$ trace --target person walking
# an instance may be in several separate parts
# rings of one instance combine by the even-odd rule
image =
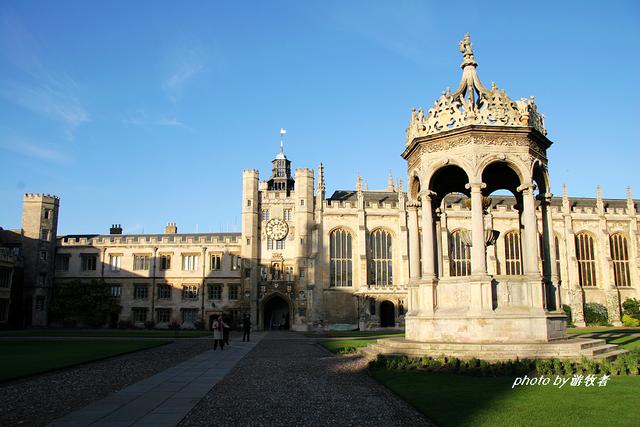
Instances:
[[[220,315],[217,319],[215,319],[212,326],[213,330],[214,347],[214,351],[217,350],[218,345],[220,346],[220,350],[223,350],[224,346],[224,342],[223,335],[224,327],[225,323]]]
[[[229,320],[224,317],[226,316],[222,316],[223,322],[223,340],[225,345],[229,345],[230,327],[228,323],[226,322]]]
[[[250,319],[248,314],[245,314],[243,318],[243,323],[242,321],[243,327],[243,337],[242,341],[244,342],[246,337],[246,342],[250,341],[250,336],[251,324]]]

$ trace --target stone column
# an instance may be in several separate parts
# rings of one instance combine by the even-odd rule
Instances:
[[[519,186],[517,190],[522,192],[523,206],[524,239],[523,243],[525,260],[525,274],[531,278],[530,287],[531,285],[531,302],[533,307],[540,308],[544,308],[543,287],[543,283],[538,264],[538,257],[537,242],[538,238],[537,229],[537,221],[535,207],[535,201],[533,193],[535,188],[533,182]]]
[[[433,278],[435,275],[434,263],[433,224],[433,214],[431,204],[431,196],[435,194],[429,191],[421,192],[422,210],[422,276],[426,279]]]
[[[553,221],[551,207],[552,193],[546,193],[540,198],[541,204],[543,226],[543,244],[545,248],[542,255],[546,257],[545,262],[548,265],[550,284],[554,292],[556,310],[562,310],[562,305],[560,287],[559,273],[557,267],[555,236],[553,230]]]
[[[431,202],[431,197],[436,194],[428,190],[421,193],[422,207],[422,280],[420,283],[419,298],[420,315],[433,315],[434,311],[436,298],[435,293],[435,271],[434,264],[435,260],[434,249],[434,229],[433,214]]]
[[[472,275],[486,276],[487,274],[484,229],[483,209],[482,202],[482,189],[486,187],[486,183],[472,183],[466,184],[466,188],[471,190],[471,216],[472,228],[471,265]]]
[[[408,209],[408,222],[409,244],[409,264],[410,280],[414,281],[420,278],[420,263],[418,221],[417,211],[418,209],[418,204],[414,202],[409,204]]]

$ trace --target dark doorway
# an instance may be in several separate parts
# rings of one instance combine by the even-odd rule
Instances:
[[[289,304],[280,296],[277,295],[270,298],[264,305],[264,330],[288,330],[290,326],[290,311]]]
[[[380,327],[395,327],[395,309],[394,304],[390,301],[384,301],[380,303]]]

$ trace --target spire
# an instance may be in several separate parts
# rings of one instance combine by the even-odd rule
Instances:
[[[393,179],[391,171],[389,173],[387,187],[387,191],[389,192],[393,192],[394,190],[394,186]]]
[[[568,196],[568,192],[567,188],[566,183],[563,183],[562,188],[562,209],[564,214],[570,214],[570,206]]]
[[[636,212],[635,204],[633,199],[632,190],[631,186],[627,186],[627,209],[628,213],[630,216],[635,218]]]
[[[276,159],[286,159],[286,157],[284,153],[284,136],[287,132],[285,128],[280,128],[280,151],[276,157]]]
[[[323,192],[324,194],[325,188],[324,167],[322,162],[321,161],[318,167],[318,192]]]
[[[604,205],[603,201],[601,188],[599,184],[596,187],[596,198],[597,196],[596,202],[596,206],[598,210],[600,215],[604,215]]]
[[[463,56],[463,61],[461,65],[463,72],[460,83],[452,98],[460,98],[465,100],[469,109],[468,113],[474,113],[476,106],[483,96],[488,97],[490,93],[481,82],[476,71],[477,65],[473,52],[469,34],[467,33],[459,43],[459,49]]]
[[[562,197],[564,198],[568,198],[568,192],[566,183],[563,183],[562,188]]]
[[[627,193],[627,200],[633,201],[632,188],[631,186],[627,186],[626,195]]]
[[[357,192],[361,192],[362,190],[362,178],[361,176],[357,176],[356,183],[356,190]]]

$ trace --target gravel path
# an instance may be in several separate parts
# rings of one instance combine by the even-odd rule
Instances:
[[[179,425],[184,426],[230,425],[253,426],[280,425],[329,426],[344,425],[427,426],[434,425],[403,401],[392,394],[366,374],[366,362],[358,356],[334,356],[316,344],[316,340],[305,338],[297,334],[285,332],[269,332],[253,351],[243,358],[230,373],[207,394]]]
[[[76,367],[37,376],[0,385],[0,426],[41,426],[67,413],[80,408],[128,385],[139,381],[212,348],[212,341],[205,339],[180,339],[170,344]]]

